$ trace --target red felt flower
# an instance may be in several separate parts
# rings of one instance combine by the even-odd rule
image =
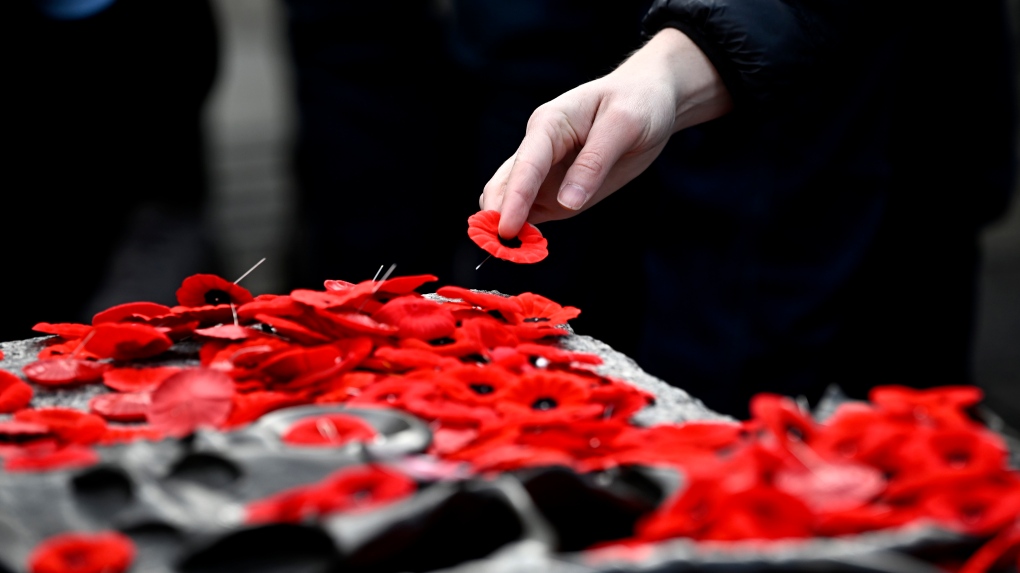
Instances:
[[[570,320],[580,315],[580,309],[570,306],[565,307],[545,297],[527,291],[514,297],[521,303],[521,311],[514,316],[514,322],[526,324],[543,323],[550,325],[558,325],[565,324]]]
[[[126,422],[141,422],[146,420],[146,415],[150,405],[151,398],[149,392],[132,392],[130,393],[108,393],[95,396],[89,402],[89,410],[109,421]]]
[[[195,274],[184,279],[181,286],[176,292],[176,297],[179,304],[185,307],[194,307],[228,305],[240,306],[253,300],[253,296],[247,289],[218,276],[210,274]]]
[[[160,429],[145,425],[134,425],[116,426],[110,425],[97,443],[98,445],[105,446],[115,445],[134,442],[138,440],[159,441],[166,438],[166,434]]]
[[[495,257],[518,263],[535,263],[545,258],[548,254],[547,241],[536,227],[529,223],[525,223],[517,237],[511,240],[503,240],[498,233],[498,225],[500,218],[500,212],[492,210],[485,210],[468,217],[468,235],[476,244]]]
[[[591,390],[586,379],[565,372],[545,371],[534,371],[520,377],[515,385],[507,390],[504,402],[498,405],[507,415],[522,416],[567,416],[573,418],[585,417],[590,418],[599,416],[603,410],[602,405],[590,402]]]
[[[4,414],[11,413],[26,407],[29,403],[33,395],[33,390],[29,385],[13,374],[4,370],[0,370],[0,414]]]
[[[85,341],[85,349],[103,358],[110,358],[120,361],[128,361],[153,357],[166,351],[173,345],[173,341],[156,327],[139,323],[103,323],[94,327],[93,335]]]
[[[265,414],[278,409],[306,404],[309,400],[304,397],[290,393],[271,391],[258,391],[243,393],[234,393],[233,404],[229,417],[220,427],[227,429],[245,425],[253,422]]]
[[[143,368],[126,367],[122,368],[112,368],[103,372],[102,377],[103,384],[112,389],[122,392],[136,392],[152,390],[167,378],[181,371],[181,367],[161,366],[152,366]]]
[[[368,442],[376,438],[377,434],[374,428],[363,420],[355,416],[337,413],[311,417],[300,420],[294,424],[281,436],[281,440],[288,444],[298,446],[325,447],[337,447],[353,441]]]
[[[167,306],[150,302],[134,302],[117,305],[109,308],[94,315],[91,323],[94,325],[111,322],[147,322],[154,318],[170,314],[172,309]]]
[[[98,416],[70,408],[58,407],[44,408],[28,409],[19,411],[14,414],[14,421],[35,423],[47,426],[52,434],[65,443],[88,444],[95,443],[106,430],[106,422]]]
[[[123,573],[129,568],[135,557],[135,547],[130,538],[116,531],[105,531],[96,533],[65,533],[48,538],[35,547],[28,558],[28,569],[30,573]]]
[[[875,387],[869,393],[869,399],[880,409],[886,411],[899,418],[915,420],[922,423],[932,425],[971,425],[975,422],[965,414],[967,409],[979,403],[983,397],[983,391],[975,386],[948,386],[926,389],[916,389],[904,386],[890,385]]]
[[[0,444],[23,444],[37,440],[51,435],[49,427],[44,424],[11,420],[0,420]]]
[[[298,523],[319,518],[335,512],[361,512],[376,508],[410,496],[417,490],[417,484],[408,477],[377,465],[367,465],[342,469],[316,484],[295,488],[249,504],[247,510],[246,521],[250,523],[281,522]]]
[[[2,469],[13,472],[29,472],[66,470],[87,467],[98,463],[100,459],[97,453],[90,448],[74,445],[52,448],[24,448],[7,456]]]
[[[217,426],[223,423],[229,415],[235,390],[233,380],[222,372],[205,368],[194,368],[184,370],[164,380],[151,394],[151,404],[147,414],[147,419],[152,426],[163,430],[169,435],[178,437],[186,435],[203,426]]]
[[[372,314],[372,319],[398,327],[397,336],[401,338],[416,338],[424,340],[433,340],[450,336],[456,328],[456,321],[451,310],[436,302],[419,296],[402,296],[393,299],[383,305],[379,310]]]
[[[523,312],[521,301],[516,298],[502,295],[467,289],[450,285],[438,288],[437,294],[446,298],[463,301],[488,312],[495,311],[500,313],[504,318]]]
[[[58,336],[68,340],[81,339],[88,335],[92,330],[92,326],[75,323],[51,323],[41,322],[34,325],[32,330],[43,333]]]
[[[44,386],[68,386],[98,382],[109,367],[108,363],[69,357],[41,359],[26,365],[21,369],[26,377],[31,381]]]

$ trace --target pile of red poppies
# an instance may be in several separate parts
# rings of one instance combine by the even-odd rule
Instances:
[[[684,473],[687,485],[639,523],[629,545],[678,537],[717,541],[837,536],[931,520],[954,531],[995,539],[972,559],[966,570],[1014,557],[1020,544],[1020,476],[1008,466],[1006,444],[967,413],[982,398],[977,388],[946,388],[922,391],[899,387],[876,388],[869,403],[845,403],[825,423],[817,423],[788,398],[763,393],[752,402],[752,419],[741,423],[705,422],[639,427],[628,420],[655,398],[623,381],[598,373],[599,357],[563,350],[556,341],[569,332],[561,327],[581,311],[529,292],[510,297],[443,285],[428,297],[416,291],[437,278],[425,274],[361,282],[327,281],[323,290],[296,290],[287,295],[253,295],[238,285],[213,275],[194,275],[182,281],[175,308],[148,302],[119,305],[96,315],[92,324],[38,324],[36,331],[54,336],[22,374],[34,384],[51,387],[102,384],[110,390],[93,398],[89,411],[30,407],[33,388],[20,377],[0,370],[0,413],[14,414],[0,425],[0,453],[5,471],[36,471],[82,467],[98,462],[93,446],[184,436],[199,428],[236,429],[278,409],[309,403],[397,408],[430,422],[434,435],[427,454],[464,465],[479,474],[558,464],[583,473],[628,465],[671,467]],[[313,520],[335,512],[372,508],[414,494],[414,482],[388,468],[349,468],[318,482],[249,505],[249,522]],[[370,425],[333,413],[296,423],[282,438],[295,447],[335,447],[352,440],[369,441],[376,437]],[[143,366],[185,340],[199,341],[198,365],[189,367]],[[59,539],[37,549],[31,571],[44,571],[60,549]],[[103,537],[119,564],[125,561],[122,537]],[[102,571],[124,570],[108,563]]]

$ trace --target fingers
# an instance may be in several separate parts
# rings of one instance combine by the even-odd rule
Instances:
[[[611,114],[597,117],[588,135],[587,140],[575,159],[567,170],[557,196],[558,203],[564,208],[575,211],[582,209],[604,185],[609,174],[626,152],[633,148],[636,137],[634,124],[614,119]]]
[[[551,138],[545,128],[540,128],[528,131],[516,154],[502,166],[500,170],[509,164],[509,169],[505,177],[501,179],[499,170],[490,183],[499,179],[498,185],[503,188],[495,193],[501,196],[498,209],[501,213],[499,228],[499,235],[505,238],[515,238],[528,219],[537,196],[556,159]],[[486,193],[490,190],[487,184]]]

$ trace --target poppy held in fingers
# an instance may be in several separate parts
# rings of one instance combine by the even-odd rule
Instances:
[[[525,223],[517,237],[509,240],[503,239],[498,235],[498,225],[500,218],[500,212],[492,210],[482,210],[468,218],[468,236],[480,247],[495,257],[518,263],[533,263],[543,260],[548,254],[547,241],[536,227],[529,223]]]

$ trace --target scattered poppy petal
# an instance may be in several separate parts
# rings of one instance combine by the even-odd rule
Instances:
[[[544,259],[548,255],[547,241],[536,227],[526,222],[516,238],[508,241],[501,238],[498,233],[498,225],[500,218],[500,212],[492,210],[485,210],[468,217],[468,235],[477,245],[495,257],[518,263],[535,263]]]

